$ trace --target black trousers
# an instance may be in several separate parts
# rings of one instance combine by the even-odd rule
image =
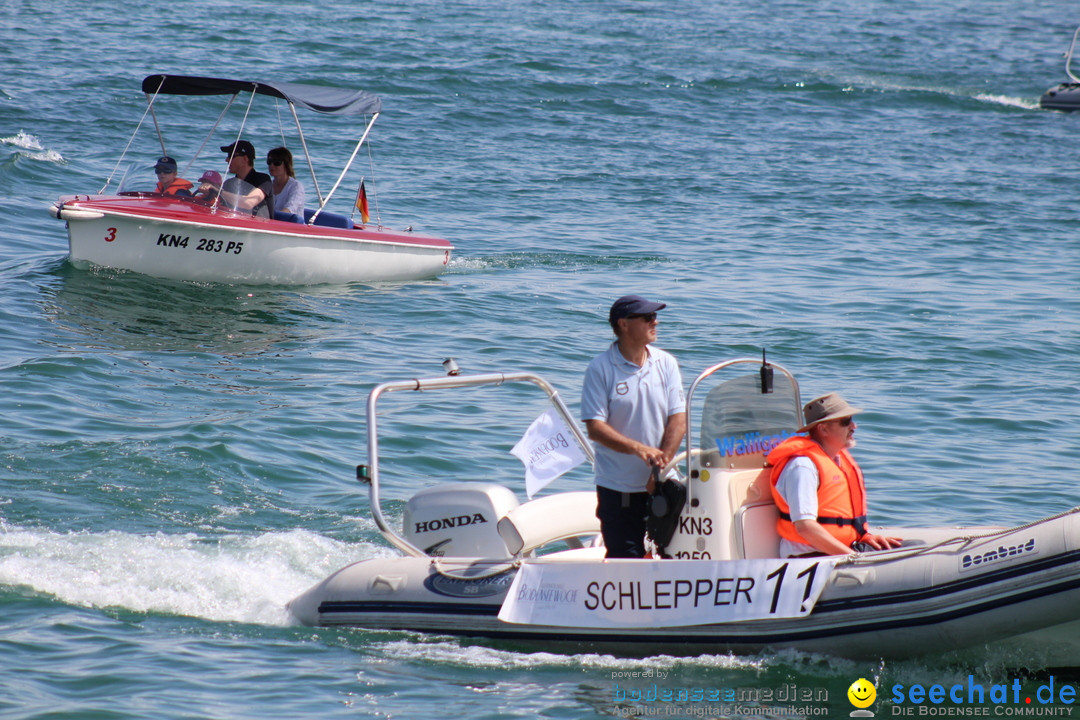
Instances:
[[[600,521],[602,534],[606,549],[606,558],[643,558],[645,554],[646,521],[649,508],[649,496],[648,492],[625,493],[597,486],[597,497],[598,501],[596,515]]]

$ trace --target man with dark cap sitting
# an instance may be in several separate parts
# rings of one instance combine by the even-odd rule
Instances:
[[[645,555],[644,542],[649,505],[649,494],[653,489],[652,468],[665,466],[677,452],[686,430],[685,401],[679,369],[674,356],[649,344],[656,341],[657,313],[667,305],[649,301],[637,295],[627,295],[616,300],[609,310],[609,321],[616,338],[609,348],[591,361],[586,371],[582,392],[581,411],[589,436],[595,447],[595,474],[597,489],[597,512],[608,558],[639,558]]]
[[[252,144],[245,140],[240,140],[232,144],[220,147],[221,151],[229,154],[229,170],[234,176],[225,181],[220,193],[221,201],[231,208],[249,212],[256,217],[273,218],[274,210],[271,176],[254,170],[255,150]]]

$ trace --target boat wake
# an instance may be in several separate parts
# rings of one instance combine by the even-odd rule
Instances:
[[[1029,110],[1036,110],[1040,109],[1038,101],[1034,99],[994,94],[977,94],[973,97],[979,101],[997,104]]]
[[[920,93],[951,98],[968,98],[980,102],[1028,110],[1040,110],[1038,98],[1032,97],[1018,97],[995,93],[979,92],[969,89],[938,85],[924,85],[894,81],[886,77],[875,77],[866,75],[846,78],[830,72],[821,72],[821,78],[827,82],[841,84],[843,93],[850,93],[862,90],[866,91],[912,93]],[[796,87],[805,87],[805,84],[797,84]]]
[[[626,677],[626,685],[637,687],[646,681],[667,679],[667,685],[675,686],[689,678],[720,672],[730,680],[738,678],[750,685],[767,685],[769,681],[762,679],[780,672],[796,677],[811,678],[828,686],[839,680],[846,686],[850,678],[867,674],[867,663],[818,653],[795,650],[767,651],[753,654],[707,653],[684,657],[663,654],[635,657],[590,652],[564,653],[493,647],[465,643],[460,640],[417,633],[406,639],[397,638],[379,645],[379,656],[407,662],[450,667],[503,669],[507,671],[569,668],[617,682]],[[885,676],[895,683],[932,685],[966,683],[970,674],[977,682],[992,684],[1007,676],[1032,676],[1052,665],[1037,654],[1002,646],[988,646],[964,653],[951,653],[914,659],[879,661],[873,680],[876,684]]]
[[[624,672],[655,670],[669,670],[676,667],[689,667],[761,671],[770,666],[770,659],[762,655],[737,656],[733,654],[702,654],[689,658],[661,655],[642,657],[626,657],[597,653],[558,653],[542,651],[532,652],[494,648],[478,645],[462,645],[454,640],[424,638],[418,635],[415,639],[390,641],[383,646],[383,655],[407,661],[422,661],[433,664],[460,665],[475,668],[527,669],[563,667],[593,670],[617,669]],[[640,671],[635,677],[642,677]],[[842,664],[849,661],[839,660]]]
[[[564,252],[513,252],[503,254],[480,256],[455,256],[450,261],[447,274],[464,274],[494,270],[510,270],[540,268],[550,268],[573,271],[600,268],[610,268],[614,269],[669,262],[668,258],[654,255],[630,256],[604,255]]]
[[[58,152],[44,148],[35,136],[20,131],[16,136],[0,138],[0,144],[13,146],[27,152],[18,152],[16,153],[33,160],[59,163],[63,162],[63,158]]]
[[[0,535],[0,586],[22,587],[76,606],[189,616],[217,622],[237,622],[286,627],[295,623],[284,607],[289,599],[323,575],[347,562],[385,554],[385,548],[371,543],[345,543],[303,530],[272,532],[256,536],[201,536],[194,533],[144,536],[112,531],[104,533],[64,533],[4,526]]]

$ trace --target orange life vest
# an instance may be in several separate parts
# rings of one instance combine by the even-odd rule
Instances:
[[[806,540],[799,535],[790,516],[790,508],[777,489],[778,480],[784,468],[792,458],[800,456],[809,458],[817,468],[819,479],[818,494],[818,521],[833,536],[846,545],[850,545],[866,534],[867,509],[865,487],[861,470],[846,448],[838,456],[839,464],[827,455],[819,445],[808,437],[794,436],[784,441],[769,453],[766,461],[771,465],[770,484],[773,497],[780,511],[777,529],[780,536],[790,541],[805,544]]]
[[[178,177],[167,187],[163,188],[160,182],[157,185],[156,192],[172,195],[177,194],[180,190],[187,191],[190,195],[190,191],[193,186],[193,182]]]

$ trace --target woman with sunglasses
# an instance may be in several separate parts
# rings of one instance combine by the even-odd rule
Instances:
[[[882,550],[901,546],[901,539],[872,534],[867,531],[867,505],[863,473],[848,450],[855,445],[854,433],[857,427],[852,417],[863,410],[850,406],[838,393],[830,393],[808,402],[803,409],[805,425],[797,432],[806,432],[808,436],[792,436],[775,447],[768,455],[772,495],[780,511],[777,529],[781,539],[780,553],[786,557],[805,557],[846,554],[856,551]]]
[[[276,212],[293,213],[303,219],[303,210],[306,200],[305,191],[300,182],[296,180],[293,164],[293,157],[290,151],[284,147],[278,147],[269,151],[266,160],[269,173],[273,180],[272,191],[274,198],[274,207]]]

